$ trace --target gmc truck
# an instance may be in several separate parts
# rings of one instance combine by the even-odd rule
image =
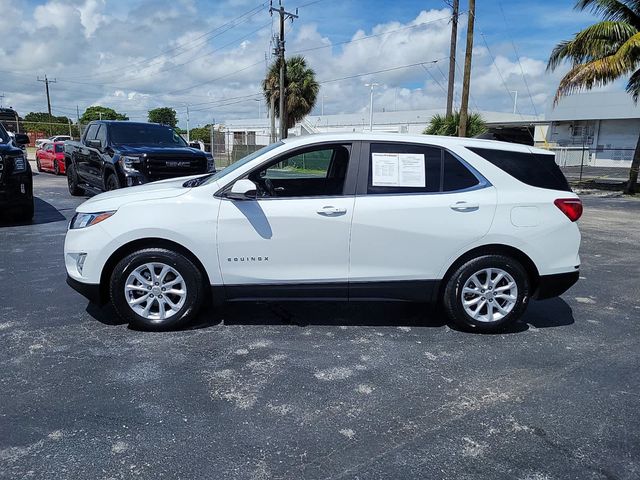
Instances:
[[[190,176],[215,172],[213,157],[208,153],[191,147],[169,126],[151,123],[120,121],[94,121],[89,124],[79,142],[65,141],[65,163],[70,195],[79,196],[87,192],[98,193],[175,177]]]
[[[0,122],[0,217],[6,214],[16,220],[28,222],[33,218],[34,212],[33,184],[31,167],[21,147],[29,143],[29,139],[27,135],[20,133],[16,133],[11,137]]]

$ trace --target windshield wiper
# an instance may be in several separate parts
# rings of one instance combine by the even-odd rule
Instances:
[[[210,173],[203,176],[186,181],[182,186],[186,188],[197,187],[199,186],[212,176],[215,174],[211,173]]]

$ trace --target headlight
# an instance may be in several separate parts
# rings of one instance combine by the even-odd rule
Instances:
[[[125,172],[139,172],[140,167],[142,163],[142,159],[140,157],[130,156],[121,156],[119,160],[122,167]]]
[[[107,219],[117,212],[113,211],[106,211],[108,212],[86,213],[76,213],[76,214],[71,221],[69,227],[71,229],[79,229],[91,226],[101,222]]]
[[[23,155],[15,157],[14,156],[13,162],[14,160],[14,173],[22,173],[26,171],[27,170],[27,166],[25,157]]]

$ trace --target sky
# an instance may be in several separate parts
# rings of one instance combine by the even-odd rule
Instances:
[[[110,106],[136,120],[146,120],[148,109],[163,106],[175,107],[182,129],[185,125],[188,104],[191,127],[231,119],[265,117],[267,111],[260,85],[268,63],[273,62],[271,38],[278,30],[278,20],[268,14],[269,2],[254,0],[0,0],[0,31],[4,32],[0,47],[0,102],[17,109],[20,115],[47,109],[44,84],[38,78],[56,79],[50,86],[53,114],[75,118],[76,107],[82,112],[90,105]],[[451,9],[447,0],[285,0],[285,8],[291,12],[298,8],[299,18],[286,26],[286,55],[303,54],[321,86],[315,114],[319,114],[323,104],[325,114],[369,112],[369,90],[364,84],[375,81],[374,111],[444,108],[446,101]],[[521,114],[544,114],[566,67],[547,73],[546,62],[553,46],[596,20],[590,13],[574,11],[574,1],[554,0],[477,0],[470,107],[474,111],[513,111],[514,91],[518,92],[516,111]],[[459,106],[466,26],[467,0],[461,0],[455,104]]]

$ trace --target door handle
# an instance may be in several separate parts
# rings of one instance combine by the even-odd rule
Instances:
[[[477,203],[473,203],[464,201],[460,201],[450,205],[451,209],[455,211],[465,212],[474,211],[479,209],[479,204]]]
[[[318,214],[327,216],[342,215],[346,213],[348,209],[344,208],[337,207],[331,206],[325,206],[318,210],[317,211]]]

